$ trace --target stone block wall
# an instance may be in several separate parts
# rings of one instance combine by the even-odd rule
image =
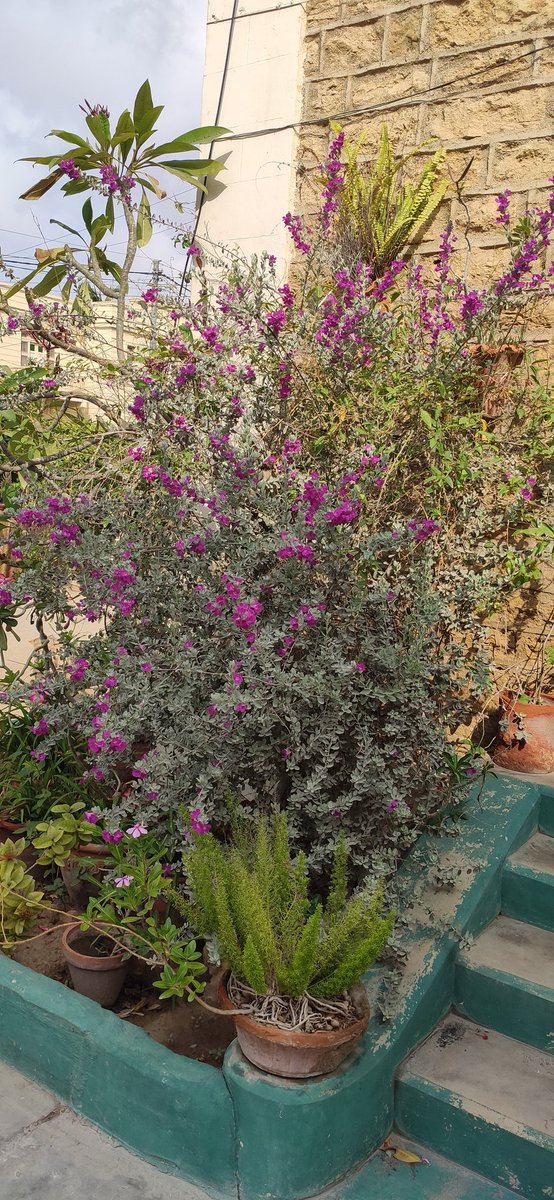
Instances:
[[[336,118],[352,137],[365,131],[369,156],[375,146],[381,123],[386,120],[393,142],[403,151],[429,140],[421,154],[431,154],[439,143],[448,150],[448,167],[452,182],[450,194],[425,235],[422,254],[435,253],[438,235],[449,216],[461,235],[458,267],[477,285],[485,282],[494,268],[502,266],[506,242],[495,220],[494,196],[509,186],[516,210],[545,197],[554,168],[554,0],[307,0],[305,49],[303,125],[299,128],[299,207],[312,212],[318,187],[312,169],[324,158],[329,135],[328,119]]]

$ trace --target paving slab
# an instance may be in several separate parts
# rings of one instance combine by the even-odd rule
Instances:
[[[0,1200],[209,1200],[208,1195],[193,1185],[164,1173],[131,1153],[95,1127],[59,1105],[54,1097],[12,1069],[0,1064]]]
[[[14,1069],[0,1061],[0,1148],[7,1139],[20,1132],[28,1126],[43,1120],[52,1113],[60,1110],[60,1104],[53,1095],[18,1073]]]

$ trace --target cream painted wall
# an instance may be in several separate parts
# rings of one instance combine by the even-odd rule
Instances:
[[[235,22],[229,63],[219,123],[238,134],[285,125],[300,119],[302,88],[301,65],[305,21],[304,4],[294,0],[241,0]],[[291,168],[296,156],[296,133],[288,129],[282,132],[218,143],[218,152],[226,155],[226,170],[219,181],[212,181],[202,211],[197,237],[238,247],[247,256],[264,251],[276,255],[283,275],[290,252],[290,241],[281,219],[293,204],[295,171]],[[234,0],[209,0],[202,112],[202,124],[213,124],[216,115]]]

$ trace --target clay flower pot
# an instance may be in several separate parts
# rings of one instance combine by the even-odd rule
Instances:
[[[493,761],[498,765],[510,770],[529,773],[546,773],[554,771],[554,697],[547,695],[541,697],[543,703],[527,703],[518,701],[511,692],[503,692],[500,699],[501,723],[506,724],[507,729],[500,729],[492,753]]]
[[[350,990],[359,1017],[352,1023],[344,1028],[308,1033],[296,1032],[256,1021],[254,1017],[237,1013],[234,1017],[237,1039],[243,1054],[254,1066],[272,1075],[293,1079],[301,1079],[329,1074],[335,1071],[352,1052],[364,1033],[369,1019],[369,1006],[365,990],[360,983]],[[227,994],[227,976],[221,980],[218,997],[221,1006],[232,1015],[235,1007]]]
[[[97,1002],[103,1007],[111,1007],[118,998],[129,968],[129,958],[124,958],[124,952],[113,946],[113,953],[109,955],[99,953],[99,948],[94,946],[100,935],[93,930],[82,932],[78,922],[65,927],[62,936],[62,950],[67,963],[75,991]]]
[[[86,910],[90,898],[98,894],[98,885],[95,881],[96,877],[100,877],[106,868],[109,858],[107,846],[93,843],[87,843],[73,849],[61,868],[61,874],[72,906],[80,910]],[[84,879],[85,873],[94,878]]]

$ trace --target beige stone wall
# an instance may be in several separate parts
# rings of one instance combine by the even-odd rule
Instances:
[[[352,136],[366,130],[369,153],[374,148],[382,120],[386,120],[391,136],[400,149],[409,149],[427,139],[438,139],[447,150],[452,184],[451,194],[425,235],[424,253],[436,251],[438,233],[449,216],[463,235],[458,266],[479,285],[503,259],[505,241],[495,221],[494,195],[509,186],[516,209],[543,199],[554,168],[554,0],[331,0],[308,0],[304,87],[304,122],[299,135],[299,194],[301,207],[309,213],[318,190],[313,174],[314,165],[324,157],[328,139],[328,122],[316,123],[318,119],[335,117]],[[469,163],[459,202],[455,182]]]

